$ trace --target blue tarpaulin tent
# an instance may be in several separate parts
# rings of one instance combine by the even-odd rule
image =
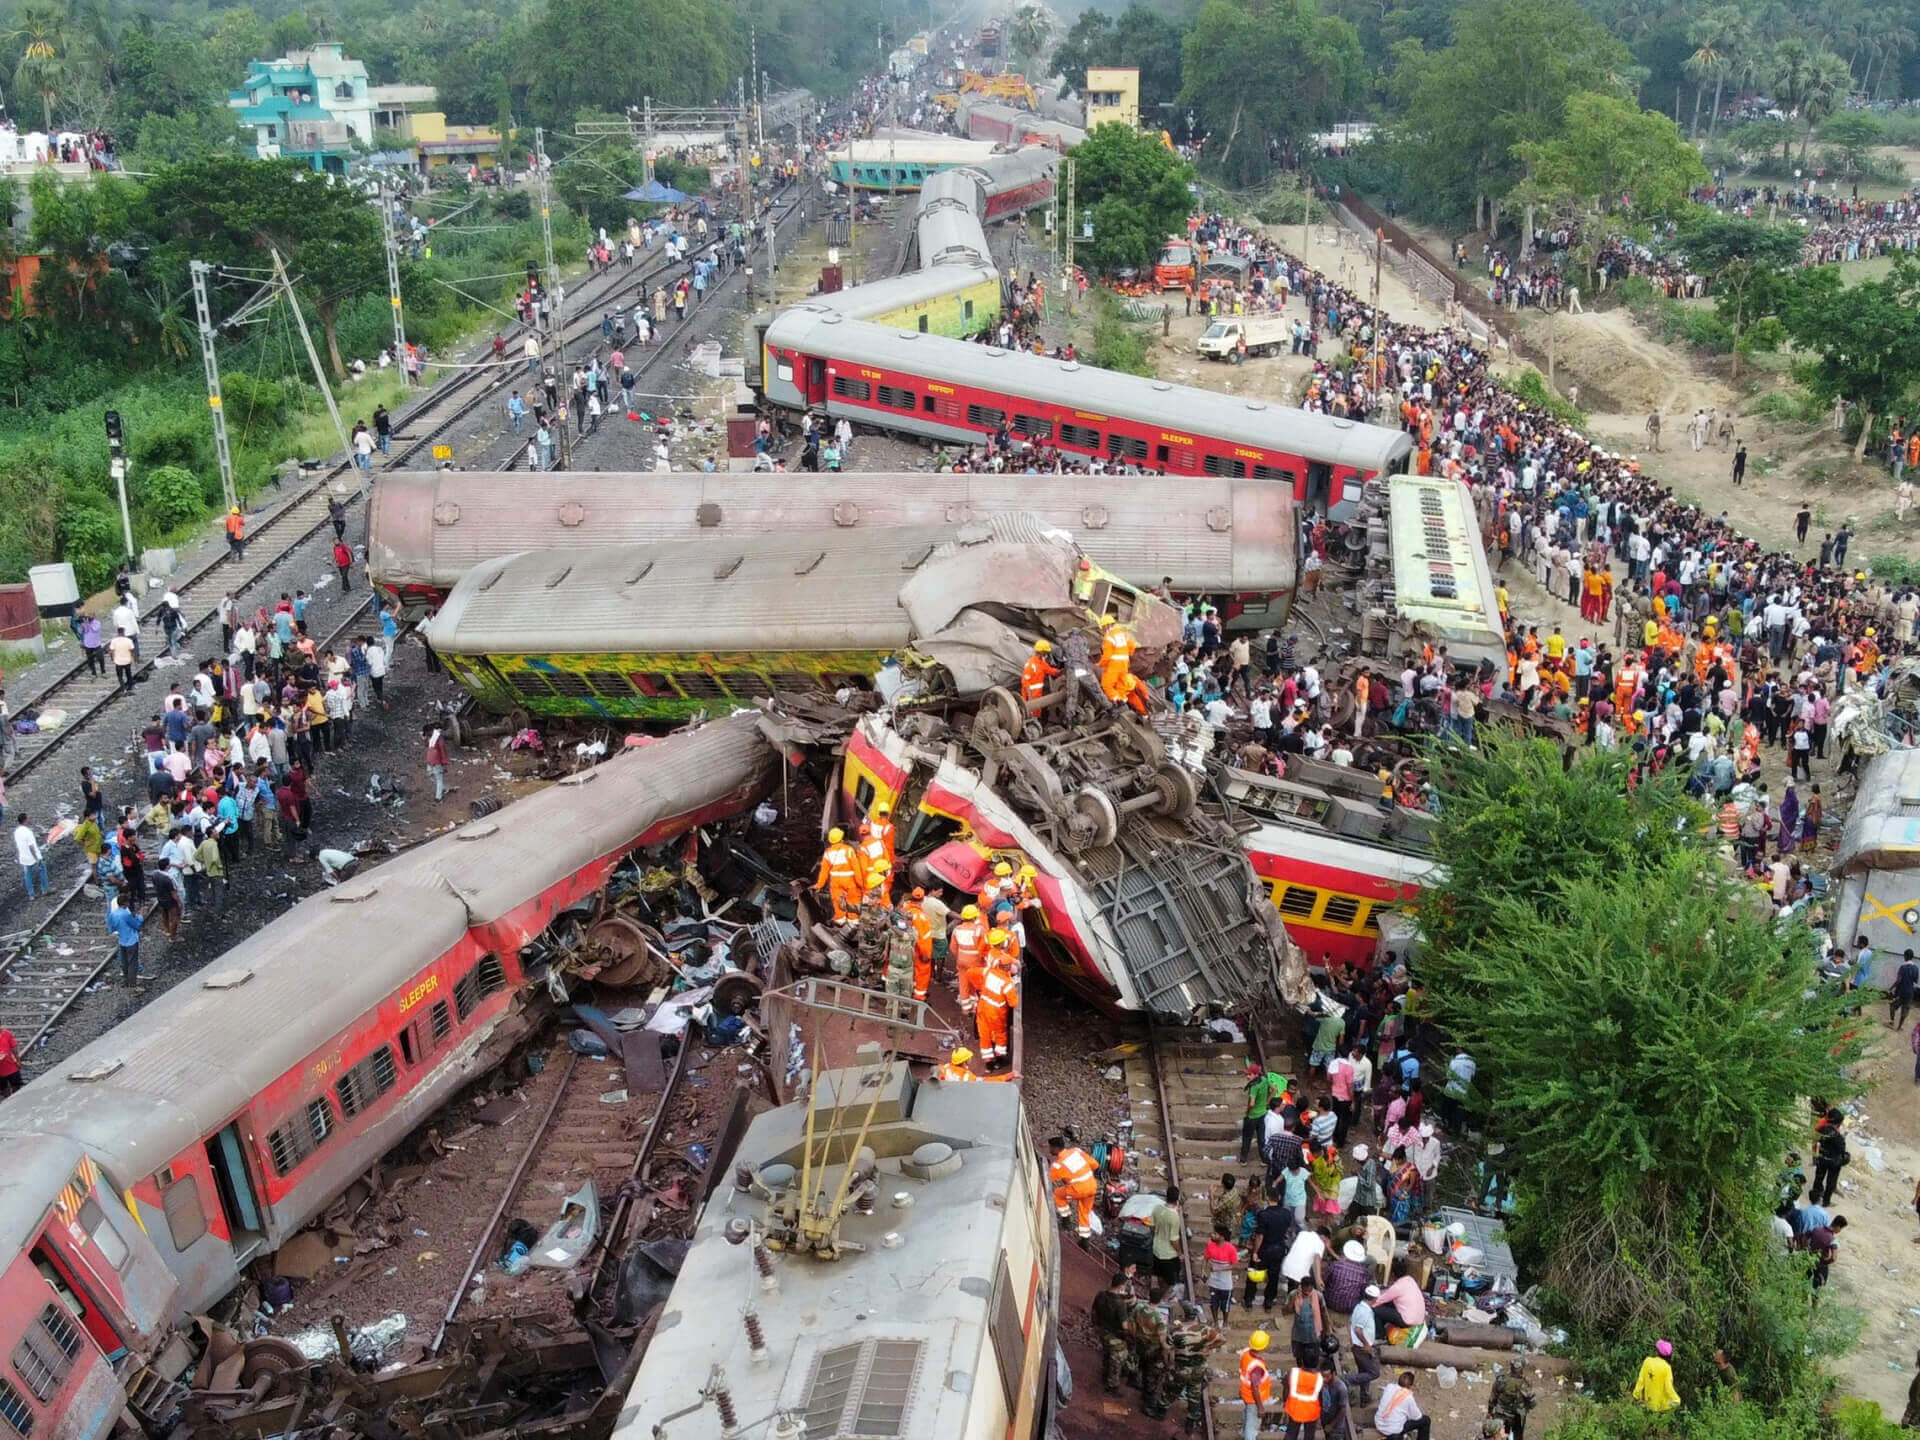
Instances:
[[[679,203],[689,198],[686,194],[655,179],[624,194],[622,198],[631,201],[651,203]]]

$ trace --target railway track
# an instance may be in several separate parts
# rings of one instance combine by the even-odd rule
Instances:
[[[112,948],[72,945],[64,956],[56,946],[37,944],[75,908],[93,878],[86,874],[63,890],[50,910],[13,936],[0,956],[0,1026],[22,1037],[21,1054],[29,1057],[117,958]],[[177,581],[173,587],[190,617],[196,600],[207,606],[183,628],[183,649],[192,654],[191,639],[215,626],[219,594],[230,589],[241,601],[329,524],[328,500],[332,483],[355,468],[348,459],[331,467],[252,525],[245,558],[236,561],[224,552]],[[5,778],[16,784],[84,730],[142,702],[138,690],[127,696],[115,681],[91,675],[81,659],[20,706],[65,711],[67,719],[56,729],[18,738],[19,748]],[[396,445],[384,468],[396,468],[429,448],[448,430],[494,396],[494,372],[479,368],[437,388],[394,418]],[[633,286],[647,287],[683,272],[683,262],[634,271],[613,269],[575,294],[561,329],[569,346],[598,333],[594,312],[607,300]],[[319,641],[322,649],[333,646],[372,606],[370,592]],[[775,224],[784,223],[800,205],[797,193],[775,212]],[[155,668],[151,656],[138,665],[136,673],[150,678]],[[664,359],[671,347],[663,346],[647,362],[649,368]],[[157,614],[157,605],[142,615],[143,626]],[[358,489],[346,502],[357,505],[365,493]],[[259,537],[272,531],[271,550]]]
[[[634,1110],[605,1097],[626,1089],[619,1058],[587,1059],[568,1049],[560,1082],[506,1181],[499,1200],[468,1261],[429,1350],[437,1352],[449,1323],[465,1308],[474,1307],[475,1279],[504,1249],[507,1216],[550,1217],[591,1178],[595,1185],[601,1223],[592,1245],[593,1267],[575,1271],[575,1289],[608,1310],[628,1240],[641,1234],[661,1208],[692,1220],[724,1157],[721,1131],[732,1126],[736,1142],[746,1109],[738,1097],[729,1107],[701,1106],[693,1099],[695,1073],[709,1069],[697,1036],[684,1036],[636,1147],[626,1128]],[[712,1061],[731,1059],[742,1051],[711,1051]],[[693,1151],[704,1146],[704,1162]]]
[[[1237,1175],[1242,1188],[1264,1182],[1264,1166],[1256,1153],[1244,1165],[1239,1162],[1239,1136],[1245,1108],[1245,1066],[1250,1059],[1289,1075],[1284,1023],[1262,1014],[1248,1031],[1248,1043],[1213,1043],[1194,1031],[1154,1027],[1144,1050],[1124,1061],[1124,1072],[1135,1136],[1133,1150],[1142,1190],[1161,1193],[1169,1183],[1180,1186],[1186,1243],[1183,1254],[1188,1295],[1205,1307],[1205,1270],[1200,1256],[1211,1233],[1213,1197],[1225,1172]],[[1210,1359],[1205,1432],[1209,1440],[1239,1432],[1241,1404],[1233,1355],[1245,1341],[1245,1314],[1237,1305],[1223,1345]],[[1217,1408],[1230,1405],[1229,1414],[1216,1419]]]
[[[97,953],[92,946],[63,956],[56,948],[34,946],[82,899],[94,878],[90,871],[69,885],[53,910],[39,921],[32,933],[0,959],[0,1027],[26,1036],[19,1046],[23,1064],[30,1064],[30,1057],[83,995],[117,962],[117,950],[109,942]],[[369,593],[318,642],[324,648],[331,648],[348,629],[366,615],[373,602]]]

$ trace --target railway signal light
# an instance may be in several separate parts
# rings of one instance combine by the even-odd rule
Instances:
[[[107,441],[110,453],[117,456],[123,452],[123,431],[121,415],[116,411],[107,409],[103,417]]]

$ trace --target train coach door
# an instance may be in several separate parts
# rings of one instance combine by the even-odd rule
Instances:
[[[244,1265],[264,1242],[265,1224],[245,1158],[245,1151],[237,1123],[229,1125],[207,1141],[205,1147],[222,1210],[226,1220],[238,1264]]]
[[[1307,478],[1304,499],[1309,510],[1327,514],[1334,503],[1331,494],[1332,474],[1331,467],[1325,463],[1309,461],[1307,467]]]
[[[804,387],[805,402],[809,405],[825,404],[828,396],[828,387],[825,360],[818,358],[808,358],[805,363],[806,367]]]

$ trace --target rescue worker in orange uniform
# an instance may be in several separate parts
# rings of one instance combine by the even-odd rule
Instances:
[[[977,1082],[982,1078],[973,1073],[968,1063],[972,1058],[972,1052],[964,1047],[957,1047],[951,1051],[949,1061],[934,1072],[934,1078],[940,1081],[949,1083],[964,1082]]]
[[[1240,1392],[1244,1407],[1243,1437],[1256,1437],[1261,1426],[1263,1408],[1272,1401],[1271,1375],[1265,1357],[1271,1339],[1265,1330],[1256,1330],[1250,1335],[1248,1347],[1239,1354]]]
[[[933,921],[924,908],[926,893],[924,887],[914,887],[908,900],[901,906],[915,932],[914,969],[914,999],[926,1000],[932,976]]]
[[[960,921],[950,932],[950,952],[955,960],[959,1001],[964,1012],[973,1013],[985,968],[988,928],[975,904],[963,907]]]
[[[1023,666],[1020,691],[1022,699],[1029,702],[1040,698],[1045,692],[1048,682],[1062,673],[1059,667],[1052,664],[1047,657],[1053,648],[1047,639],[1039,639],[1034,642],[1033,651]]]
[[[862,891],[860,869],[854,848],[845,843],[844,831],[837,826],[829,830],[829,843],[823,854],[814,889],[827,889],[832,903],[832,918],[837,923],[850,920],[857,909]]]
[[[1002,860],[994,865],[991,879],[985,882],[977,893],[977,901],[982,914],[991,915],[992,908],[1005,896],[1011,895],[1014,871],[1010,862]]]
[[[1102,627],[1101,684],[1103,693],[1111,702],[1128,704],[1144,716],[1147,710],[1141,682],[1131,674],[1131,661],[1138,647],[1130,632],[1110,616],[1102,616],[1100,622]]]
[[[1283,1409],[1287,1419],[1284,1440],[1313,1440],[1322,1411],[1321,1397],[1325,1379],[1319,1370],[1295,1366],[1288,1371]]]
[[[861,842],[854,855],[861,885],[870,889],[875,883],[890,886],[892,871],[892,858],[886,842],[876,836],[870,835]]]
[[[1063,1222],[1073,1212],[1077,1235],[1083,1239],[1090,1238],[1093,1206],[1098,1194],[1098,1184],[1093,1159],[1077,1145],[1069,1145],[1064,1137],[1056,1135],[1048,1140],[1051,1157],[1049,1172],[1053,1185],[1053,1201],[1056,1213]]]
[[[1011,972],[1010,962],[1000,949],[1006,939],[1004,931],[995,930],[988,933],[987,964],[981,977],[975,1015],[976,1029],[982,1061],[987,1066],[1009,1058],[1009,1029],[1010,1013],[1019,1003],[1017,984]]]
[[[891,807],[888,801],[882,799],[875,802],[861,828],[863,843],[870,840],[878,840],[884,847],[889,874],[895,867],[896,830],[890,819]]]

